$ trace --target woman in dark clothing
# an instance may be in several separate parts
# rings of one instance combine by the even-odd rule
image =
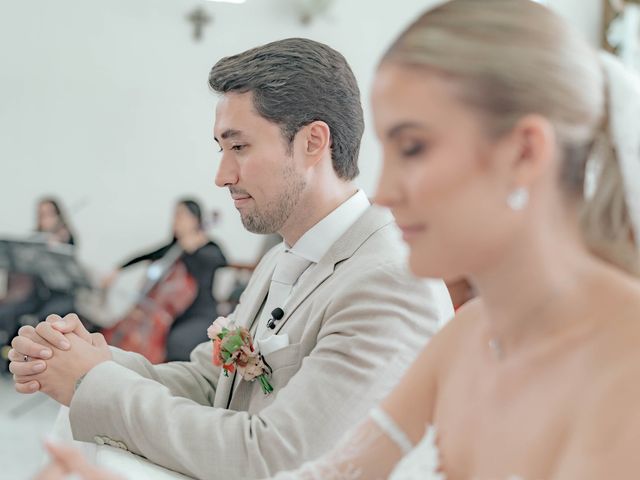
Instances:
[[[51,247],[67,245],[77,248],[76,239],[67,218],[58,201],[51,197],[46,197],[39,200],[37,211],[37,222],[36,231],[41,238]],[[32,314],[41,322],[50,314],[65,315],[75,311],[75,295],[46,288],[38,277],[35,281],[42,302],[39,309]]]
[[[32,322],[37,323],[45,319],[47,315],[52,313],[64,315],[74,311],[74,296],[66,292],[60,292],[48,288],[40,277],[17,272],[10,272],[8,281],[10,294],[10,298],[0,302],[0,321],[4,318],[5,322],[17,326],[19,318],[26,315],[31,317]],[[43,242],[53,248],[63,245],[75,246],[75,238],[58,201],[48,197],[40,200],[37,206],[36,228],[33,236],[34,240]],[[14,295],[11,291],[13,285],[19,285]]]
[[[105,286],[110,285],[119,271],[135,264],[145,261],[153,262],[162,259],[177,243],[183,251],[179,258],[184,264],[188,273],[195,281],[197,286],[195,299],[181,314],[174,319],[169,332],[166,345],[167,355],[166,361],[188,360],[190,352],[199,344],[207,340],[206,330],[217,315],[217,305],[213,295],[213,284],[215,271],[228,263],[219,246],[208,238],[203,227],[202,211],[198,203],[192,200],[182,200],[176,206],[173,225],[173,237],[172,241],[158,249],[131,259],[123,264],[105,280]]]
[[[0,350],[17,334],[19,327],[26,324],[36,324],[44,320],[50,314],[55,313],[63,316],[75,310],[75,296],[71,293],[56,290],[48,287],[40,276],[14,271],[9,271],[7,281],[7,294],[4,298],[0,298]],[[36,229],[30,240],[41,241],[51,248],[55,248],[64,245],[75,246],[75,238],[58,201],[52,198],[48,197],[40,200],[37,205]],[[0,373],[5,369],[0,365]]]

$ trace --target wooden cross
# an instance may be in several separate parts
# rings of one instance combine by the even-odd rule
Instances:
[[[190,13],[187,17],[188,21],[193,24],[194,29],[193,36],[194,40],[199,41],[203,38],[203,27],[212,21],[212,17],[210,17],[202,7],[198,7]]]

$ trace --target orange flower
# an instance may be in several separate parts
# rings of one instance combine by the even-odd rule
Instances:
[[[208,333],[213,343],[212,360],[215,366],[222,367],[225,376],[237,370],[244,380],[251,381],[258,379],[262,389],[266,395],[274,391],[269,381],[270,368],[264,362],[261,355],[254,348],[251,333],[244,327],[237,327],[220,316],[209,329]]]
[[[217,366],[221,366],[220,356],[221,348],[221,341],[220,339],[216,339],[214,340],[213,341],[213,349],[212,360],[214,365]]]

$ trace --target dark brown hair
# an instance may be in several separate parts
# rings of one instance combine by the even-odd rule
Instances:
[[[254,48],[233,56],[223,58],[214,65],[209,75],[209,85],[215,92],[222,93],[232,92],[243,93],[252,92],[256,111],[266,119],[279,125],[285,140],[290,145],[299,129],[315,121],[323,121],[329,126],[331,137],[331,148],[333,168],[340,179],[351,180],[359,174],[357,162],[361,138],[364,130],[364,122],[359,90],[353,73],[345,59],[339,52],[322,43],[302,38],[289,38]]]

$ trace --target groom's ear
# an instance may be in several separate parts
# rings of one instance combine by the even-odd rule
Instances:
[[[296,134],[296,138],[301,142],[305,161],[305,166],[309,168],[313,167],[325,158],[328,151],[330,154],[331,144],[331,133],[328,124],[323,121],[318,120],[306,125]]]

